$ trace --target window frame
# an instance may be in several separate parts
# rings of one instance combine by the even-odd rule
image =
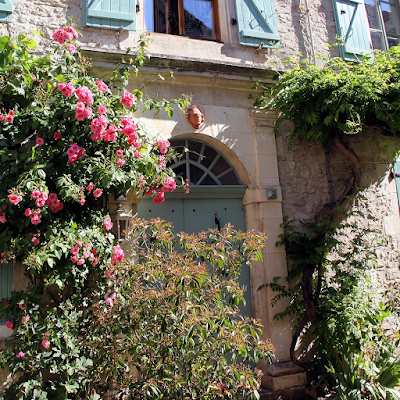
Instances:
[[[215,41],[220,42],[221,40],[220,25],[218,5],[218,0],[210,0],[212,4],[213,10],[214,27],[215,39],[201,38],[189,36],[185,36],[185,26],[184,9],[183,0],[178,0],[178,16],[179,34],[173,36],[181,36],[196,39],[210,41]],[[153,13],[154,33],[163,33],[161,32],[157,32],[157,20],[156,16],[157,2],[159,0],[153,0]],[[171,9],[170,4],[170,0],[164,0],[167,4],[167,12],[169,15]],[[171,29],[169,22],[168,23],[168,34],[172,34]]]
[[[389,43],[386,31],[385,23],[382,12],[381,1],[379,0],[374,0],[376,13],[377,11],[379,26],[380,24],[380,29],[372,28],[371,27],[368,19],[368,15],[366,5],[364,1],[364,6],[366,11],[368,27],[369,29],[371,40],[371,44],[373,44],[371,33],[382,33],[381,39],[383,51],[388,51],[390,47],[389,48]],[[390,5],[395,7],[397,11],[397,15],[399,24],[400,24],[400,6],[397,0],[384,0],[384,2]],[[400,45],[400,32],[396,35],[398,39]],[[375,49],[372,47],[373,51]]]

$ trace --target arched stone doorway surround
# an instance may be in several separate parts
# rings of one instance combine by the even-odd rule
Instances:
[[[250,270],[250,285],[252,309],[253,317],[260,320],[264,326],[264,338],[271,338],[277,350],[277,359],[282,360],[288,360],[291,334],[291,324],[287,321],[283,322],[272,319],[278,309],[271,309],[270,303],[273,296],[269,289],[257,290],[260,285],[271,282],[274,276],[286,277],[287,273],[285,254],[282,249],[276,249],[275,244],[277,234],[281,233],[279,225],[282,221],[282,215],[275,212],[276,206],[281,207],[280,189],[278,188],[278,198],[269,202],[266,197],[266,189],[259,180],[259,169],[256,165],[258,161],[257,145],[253,142],[255,171],[251,171],[252,177],[237,153],[217,138],[207,134],[190,132],[190,133],[163,135],[162,139],[195,139],[208,143],[223,154],[235,170],[239,178],[241,184],[247,185],[243,198],[243,203],[245,215],[245,225],[247,230],[254,230],[269,233],[274,228],[274,237],[268,240],[264,252],[264,261],[255,262]],[[253,141],[257,141],[257,132],[253,132],[248,137]],[[270,134],[274,135],[272,131],[273,122],[268,127]],[[274,225],[272,229],[268,221],[272,220]],[[248,110],[251,118],[252,118],[252,111]],[[276,152],[273,156],[276,163]]]

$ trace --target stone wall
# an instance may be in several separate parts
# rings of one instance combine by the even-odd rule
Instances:
[[[384,136],[372,130],[366,130],[360,134],[343,137],[343,142],[358,155],[361,162],[362,179],[356,202],[351,204],[352,209],[362,213],[357,216],[353,216],[347,220],[356,230],[365,229],[376,233],[383,241],[378,250],[379,259],[375,269],[376,277],[382,289],[389,283],[395,281],[400,281],[399,259],[400,253],[400,227],[399,204],[395,182],[391,173],[393,159],[400,144],[397,138]],[[293,141],[291,150],[288,149],[289,137],[292,131],[292,124],[284,122],[281,126],[276,135],[277,148],[280,182],[282,190],[282,206],[284,215],[297,220],[310,221],[320,212],[325,204],[331,201],[326,167],[325,150],[316,141],[297,139]],[[333,198],[336,200],[352,177],[352,164],[336,147],[330,146],[327,150],[329,169],[331,174],[333,189]],[[343,232],[342,238],[349,233]],[[349,235],[346,240],[352,240]]]

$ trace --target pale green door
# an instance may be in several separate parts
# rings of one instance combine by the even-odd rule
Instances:
[[[206,143],[192,139],[170,140],[172,146],[178,151],[182,150],[182,158],[171,166],[177,174],[190,181],[190,193],[186,195],[181,192],[166,193],[164,202],[157,205],[153,203],[151,198],[143,197],[138,205],[138,217],[148,219],[158,217],[172,223],[176,232],[195,233],[213,228],[221,228],[228,223],[232,224],[236,230],[246,231],[243,201],[246,186],[241,184],[235,171],[228,161],[218,150]],[[251,317],[251,299],[249,270],[247,266],[243,266],[240,280],[240,284],[247,287],[245,294],[246,305],[241,307],[241,314]]]

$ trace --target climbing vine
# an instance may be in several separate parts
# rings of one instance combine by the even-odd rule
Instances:
[[[366,127],[374,128],[384,135],[398,135],[400,131],[400,50],[398,46],[385,53],[377,51],[365,56],[356,63],[348,63],[339,58],[319,58],[320,66],[311,64],[306,60],[287,59],[287,71],[277,76],[277,84],[272,87],[260,84],[254,85],[260,92],[254,104],[259,107],[276,110],[280,113],[275,129],[284,121],[292,121],[293,129],[289,142],[289,148],[296,138],[314,139],[328,151],[333,144],[352,162],[353,177],[342,193],[337,198],[315,211],[314,223],[304,226],[299,231],[293,221],[285,220],[284,225],[285,231],[277,245],[284,245],[290,267],[288,278],[289,286],[281,285],[278,277],[269,285],[277,294],[272,304],[285,297],[290,297],[290,306],[276,318],[297,314],[297,328],[294,333],[290,353],[293,362],[307,368],[319,386],[323,382],[336,392],[337,398],[399,398],[399,394],[391,389],[398,381],[399,361],[395,354],[395,347],[399,345],[399,336],[383,334],[383,323],[389,315],[394,315],[393,298],[398,291],[393,286],[388,292],[388,301],[377,306],[376,299],[371,298],[365,288],[372,285],[369,271],[373,262],[377,260],[376,247],[367,241],[377,234],[362,230],[353,237],[349,236],[352,245],[344,251],[346,247],[339,239],[338,232],[353,232],[353,227],[346,225],[345,210],[355,198],[361,183],[361,164],[357,155],[342,142],[343,136],[361,134]],[[307,357],[295,350],[309,338]],[[331,222],[344,220],[344,225]],[[338,258],[332,260],[332,254],[336,254]]]

